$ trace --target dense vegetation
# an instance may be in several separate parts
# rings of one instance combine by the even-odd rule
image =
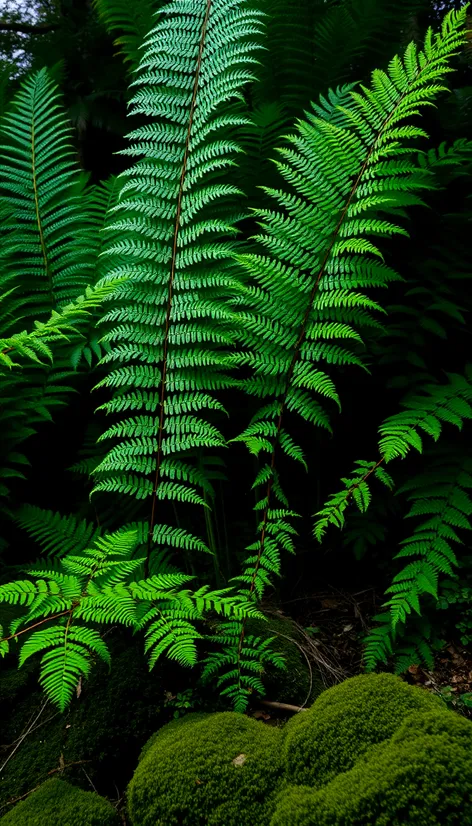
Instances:
[[[115,810],[90,792],[125,789],[147,736],[158,729],[130,784],[128,814],[133,823],[295,824],[310,824],[404,824],[407,808],[421,824],[442,795],[444,811],[436,822],[453,824],[459,807],[470,803],[470,758],[455,740],[470,738],[469,723],[444,712],[438,698],[388,674],[356,677],[324,692],[280,731],[249,718],[264,696],[294,707],[310,704],[325,687],[359,671],[414,675],[419,667],[430,677],[446,647],[472,640],[472,559],[467,542],[472,513],[472,363],[468,360],[470,295],[471,41],[468,5],[414,0],[39,0],[31,6],[7,2],[0,26],[0,624],[0,696],[11,712],[3,733],[2,798],[7,822],[31,821],[57,797],[69,801],[71,826],[82,794],[89,823],[115,822]],[[310,614],[310,600],[327,584],[339,593],[372,592],[371,606],[354,639],[356,666],[343,667],[336,655],[337,635],[322,634]],[[192,803],[194,766],[214,776]],[[216,713],[157,728],[190,707]],[[432,778],[423,802],[416,796],[422,771]],[[438,776],[457,745],[456,773]],[[244,763],[226,765],[227,750],[237,746]],[[45,739],[41,729],[45,707],[52,712]],[[414,711],[413,738],[401,721]]]

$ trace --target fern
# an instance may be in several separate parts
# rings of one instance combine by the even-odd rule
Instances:
[[[188,2],[168,4],[146,41],[130,112],[153,116],[154,120],[130,133],[131,146],[124,153],[141,157],[123,177],[124,184],[107,231],[121,235],[106,248],[112,265],[104,281],[125,275],[129,280],[115,292],[115,304],[103,320],[112,327],[104,337],[111,350],[102,361],[113,368],[98,386],[114,388],[115,396],[101,407],[116,419],[102,437],[115,442],[97,468],[95,491],[113,492],[149,502],[147,571],[154,544],[159,542],[160,530],[157,503],[167,501],[206,505],[200,490],[206,486],[197,467],[179,456],[187,451],[224,447],[224,438],[212,418],[224,409],[213,393],[233,383],[228,374],[232,361],[229,350],[237,334],[232,306],[241,292],[229,261],[235,245],[225,238],[236,235],[236,222],[241,215],[233,205],[239,190],[223,180],[239,149],[227,130],[247,121],[232,102],[240,98],[242,85],[251,80],[252,55],[260,29],[259,16],[239,0],[198,3]]]
[[[0,455],[0,497],[6,497],[9,493],[8,480],[15,478],[25,479],[24,471],[29,463],[20,446],[35,433],[39,424],[52,418],[52,412],[60,405],[64,405],[71,388],[63,384],[66,374],[52,369],[52,365],[57,363],[59,352],[67,362],[67,356],[63,351],[69,347],[72,341],[82,338],[82,330],[93,314],[116,287],[118,282],[88,289],[72,303],[63,307],[60,311],[53,310],[49,319],[45,321],[35,321],[32,330],[15,333],[7,338],[0,338],[0,384],[2,400],[0,411],[0,425],[2,429],[2,441]]]
[[[59,311],[53,310],[49,319],[43,322],[35,320],[33,330],[19,332],[7,338],[0,338],[0,367],[11,369],[15,367],[20,367],[22,363],[12,360],[19,357],[42,365],[46,362],[53,362],[53,349],[54,343],[68,341],[73,337],[82,337],[80,332],[81,324],[89,319],[93,311],[101,308],[105,300],[114,291],[118,282],[105,284],[95,288],[87,288],[84,295],[80,296],[73,302],[63,307]]]
[[[472,488],[472,464],[469,457],[446,446],[431,453],[426,471],[413,477],[399,489],[398,494],[406,494],[409,501],[413,503],[405,517],[421,519],[410,536],[400,542],[401,547],[393,559],[409,560],[407,565],[393,578],[392,584],[387,590],[388,599],[384,604],[388,611],[388,625],[384,626],[382,635],[375,629],[366,641],[366,662],[371,668],[385,659],[390,650],[386,638],[395,635],[399,624],[404,627],[411,614],[421,615],[421,601],[426,594],[438,600],[438,581],[441,576],[454,577],[458,562],[455,545],[462,544],[461,530],[471,530],[472,500],[469,492]]]
[[[124,60],[129,66],[131,71],[135,70],[139,64],[141,54],[140,49],[143,41],[153,26],[155,16],[161,5],[163,4],[161,0],[135,0],[132,6],[127,0],[94,0],[94,5],[99,15],[105,24],[108,31],[119,34],[115,41],[115,45],[119,47]]]
[[[258,539],[249,549],[251,553],[243,577],[249,597],[260,597],[274,573],[278,573],[281,549],[292,546],[292,535],[286,530],[290,513],[275,465],[278,451],[303,463],[303,452],[285,428],[286,413],[298,413],[304,420],[331,429],[325,400],[341,405],[332,376],[320,365],[363,365],[358,345],[362,328],[378,324],[373,314],[382,310],[378,303],[360,292],[359,288],[385,286],[398,276],[385,265],[375,239],[406,233],[396,222],[398,208],[421,203],[417,192],[429,186],[429,175],[413,160],[402,158],[413,154],[413,140],[425,137],[425,131],[409,122],[444,89],[444,77],[451,69],[447,63],[463,42],[464,10],[446,15],[440,34],[427,33],[423,52],[410,43],[403,58],[393,58],[386,73],[375,71],[370,89],[341,91],[313,108],[282,150],[278,168],[294,191],[270,190],[274,199],[283,209],[256,210],[263,232],[255,237],[263,251],[235,256],[252,281],[247,290],[248,311],[241,313],[249,352],[241,355],[240,362],[251,366],[254,374],[243,384],[247,394],[269,400],[239,438],[253,454],[269,454],[255,482],[263,491],[256,507],[261,516]],[[243,627],[238,648],[241,652],[244,635]],[[351,103],[343,106],[346,94]]]
[[[122,530],[107,536],[93,535],[93,547],[79,549],[91,532],[73,520],[44,515],[38,520],[38,512],[30,511],[21,519],[44,541],[48,550],[54,540],[59,545],[62,536],[67,548],[71,536],[75,536],[79,547],[61,556],[53,568],[50,561],[39,563],[29,568],[30,579],[15,581],[0,586],[0,602],[23,607],[27,611],[12,622],[7,636],[0,640],[0,653],[4,656],[8,651],[9,641],[26,635],[19,652],[20,667],[31,656],[40,654],[40,682],[49,698],[63,711],[69,703],[81,677],[89,674],[94,655],[110,663],[109,651],[100,633],[101,626],[112,624],[124,625],[145,632],[145,649],[148,653],[151,669],[163,654],[185,666],[192,666],[196,660],[196,642],[202,635],[195,626],[209,611],[227,617],[260,616],[258,611],[230,589],[211,591],[206,585],[193,592],[184,586],[193,578],[179,573],[163,573],[139,580],[144,558],[135,554],[139,535],[136,530]]]
[[[90,188],[87,194],[87,209],[89,228],[89,243],[90,255],[93,267],[93,284],[97,283],[105,273],[106,269],[102,255],[105,245],[105,229],[108,216],[118,200],[119,184],[116,176],[111,176],[106,180]],[[95,312],[91,318],[83,337],[82,341],[75,345],[70,354],[70,362],[76,370],[83,360],[91,367],[94,359],[98,362],[103,356],[106,349],[101,339],[103,334],[98,325],[100,315]]]
[[[89,547],[100,534],[100,530],[84,520],[80,520],[73,516],[65,516],[30,505],[23,505],[15,515],[15,520],[22,529],[26,531],[40,545],[43,552],[48,557],[56,557],[65,556],[70,553],[78,553]]]
[[[88,218],[83,208],[84,177],[75,165],[70,144],[70,130],[58,100],[57,88],[44,69],[25,80],[0,124],[0,202],[3,215],[3,272],[0,278],[0,287],[15,288],[13,311],[20,318],[24,316],[41,320],[43,316],[77,298],[92,281],[88,245]]]

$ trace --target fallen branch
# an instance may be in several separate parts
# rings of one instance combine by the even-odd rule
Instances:
[[[303,712],[307,712],[308,710],[306,707],[294,705],[276,701],[260,700],[259,702],[263,705],[270,708],[286,711],[290,711],[296,713]]]

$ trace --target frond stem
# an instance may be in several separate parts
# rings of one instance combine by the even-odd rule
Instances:
[[[162,447],[165,415],[164,410],[166,391],[167,363],[172,306],[178,242],[183,195],[189,155],[189,148],[198,91],[203,51],[205,43],[212,0],[207,0],[205,15],[203,22],[191,101],[189,113],[189,117],[176,210],[176,215],[172,249],[171,265],[164,336],[162,363],[162,372],[160,394],[160,408],[155,476],[153,490],[147,552],[144,570],[145,577],[149,576],[149,567],[152,548],[152,539],[156,518],[157,492],[160,479],[160,472],[162,457]]]

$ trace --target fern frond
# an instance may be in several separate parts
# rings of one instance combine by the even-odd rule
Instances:
[[[273,402],[265,407],[266,414],[255,418],[241,437],[251,452],[268,451],[270,473],[259,506],[262,516],[258,542],[250,547],[249,565],[252,569],[247,591],[258,598],[270,580],[262,562],[267,554],[272,572],[279,569],[280,544],[273,541],[268,529],[272,496],[277,496],[275,468],[277,450],[283,450],[281,436],[285,427],[284,417],[294,391],[340,403],[330,372],[318,368],[311,341],[321,323],[346,321],[345,311],[350,310],[354,329],[359,330],[383,308],[356,288],[361,272],[365,286],[378,286],[382,271],[374,267],[382,256],[377,239],[406,232],[403,227],[389,219],[397,207],[421,202],[416,192],[432,187],[430,175],[414,161],[404,167],[397,162],[406,154],[414,156],[414,142],[426,133],[409,122],[444,89],[444,78],[450,70],[449,61],[463,43],[465,11],[448,13],[438,35],[428,31],[422,53],[411,43],[402,59],[396,56],[390,63],[387,72],[374,71],[370,88],[347,92],[351,103],[345,105],[341,89],[297,124],[297,132],[287,137],[288,145],[280,150],[279,171],[291,187],[289,195],[280,189],[267,190],[279,207],[254,211],[262,230],[255,238],[262,250],[234,256],[248,278],[247,301],[255,321],[245,329],[245,343],[256,355],[251,357],[254,375],[244,382],[245,391],[262,399],[275,398],[278,409],[275,418]],[[357,352],[342,350],[327,342],[324,348],[318,348],[317,357],[333,364],[360,363]],[[362,477],[350,491],[363,511],[368,506],[370,492]],[[337,523],[343,524],[341,493],[330,512],[341,513]],[[308,421],[313,419],[302,403],[297,411]],[[340,289],[337,278],[341,271],[346,282]],[[392,275],[385,269],[385,284]]]
[[[15,309],[21,308],[20,316],[39,319],[78,297],[92,281],[88,246],[87,215],[83,207],[84,178],[76,166],[70,144],[70,129],[58,100],[57,89],[48,74],[44,68],[26,79],[0,123],[0,201],[4,215],[3,238],[4,250],[2,256],[4,270],[1,281],[15,288]]]
[[[180,457],[202,448],[221,448],[225,443],[211,412],[222,407],[213,394],[235,382],[228,373],[234,367],[230,352],[237,330],[233,307],[241,292],[230,257],[235,245],[228,237],[236,233],[234,201],[240,191],[223,181],[240,148],[229,136],[233,126],[246,122],[237,103],[243,85],[251,79],[257,38],[261,30],[260,15],[249,8],[243,0],[216,0],[199,5],[171,3],[162,8],[159,20],[146,39],[131,103],[131,113],[152,117],[152,122],[131,132],[128,153],[140,159],[124,174],[119,202],[112,212],[106,233],[119,233],[119,238],[113,237],[104,251],[111,263],[103,281],[124,275],[129,279],[115,293],[115,305],[103,319],[112,328],[103,336],[111,349],[102,362],[114,368],[100,384],[116,391],[105,409],[116,418],[102,438],[116,442],[96,469],[96,491],[115,492],[150,501],[148,560],[159,537],[158,502],[165,500],[205,504],[205,500],[192,485],[203,486],[198,470]]]
[[[101,531],[84,520],[80,520],[73,516],[65,516],[30,505],[23,505],[15,515],[15,520],[24,531],[25,529],[33,539],[38,542],[48,557],[61,557],[73,552],[77,553],[91,545],[98,536]]]
[[[456,545],[462,545],[460,531],[472,529],[472,472],[472,464],[468,456],[445,446],[430,452],[427,470],[415,476],[399,489],[398,494],[406,494],[409,501],[413,503],[405,518],[415,518],[428,517],[418,523],[410,536],[400,542],[400,549],[393,558],[407,560],[405,567],[394,577],[391,586],[385,591],[389,599],[383,604],[388,611],[383,619],[382,636],[395,634],[398,625],[403,626],[412,614],[421,615],[421,598],[428,594],[437,602],[439,578],[445,576],[454,576],[458,565]],[[366,656],[370,665],[383,659],[383,650],[376,640],[376,630],[367,641]]]
[[[129,66],[131,71],[136,71],[141,55],[140,48],[144,39],[153,26],[156,14],[162,4],[163,0],[135,0],[132,6],[125,0],[93,0],[94,6],[109,32],[118,34],[114,44],[119,47],[124,60]]]

